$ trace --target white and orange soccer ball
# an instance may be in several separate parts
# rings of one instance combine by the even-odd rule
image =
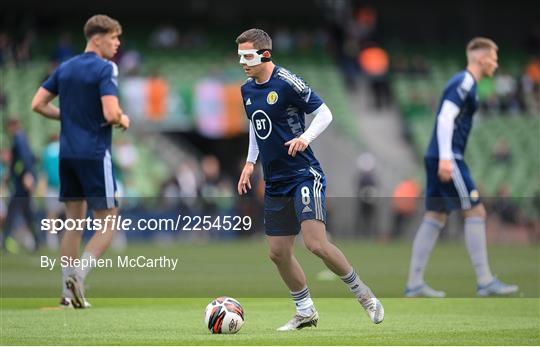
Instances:
[[[238,332],[244,324],[244,311],[240,303],[236,300],[230,297],[222,296],[211,301],[207,306],[205,310],[205,323],[210,332],[214,334],[233,334]]]

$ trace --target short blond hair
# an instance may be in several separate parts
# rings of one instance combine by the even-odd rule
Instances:
[[[498,51],[498,47],[493,40],[487,38],[481,37],[475,37],[467,44],[466,51],[468,53],[479,50],[487,50],[492,49],[496,51]]]
[[[264,31],[260,29],[253,28],[245,31],[237,37],[236,42],[238,44],[242,43],[249,42],[253,43],[253,46],[258,50],[265,49],[272,50],[272,40],[268,34]]]
[[[88,19],[84,27],[84,34],[87,40],[88,40],[97,34],[104,34],[117,32],[120,34],[122,31],[122,27],[118,21],[106,15],[100,15],[95,15]]]

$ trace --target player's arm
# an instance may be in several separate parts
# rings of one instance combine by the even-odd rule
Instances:
[[[258,145],[256,140],[254,128],[252,123],[250,121],[248,154],[247,156],[246,163],[242,171],[238,184],[237,188],[239,195],[247,193],[247,188],[251,189],[250,178],[253,172],[256,161],[258,157],[259,151]]]
[[[453,163],[452,140],[454,128],[454,122],[460,111],[459,107],[452,100],[444,100],[438,117],[437,126],[437,138],[439,150],[439,162],[438,175],[443,182],[448,182],[451,178],[453,167]]]
[[[289,147],[288,154],[294,157],[297,152],[302,152],[308,147],[310,143],[318,137],[328,126],[331,122],[333,118],[332,114],[330,110],[325,103],[321,105],[321,106],[309,115],[315,116],[307,130],[299,137],[291,140],[284,144]]]
[[[34,96],[32,102],[31,107],[33,111],[38,113],[47,118],[56,120],[60,120],[60,112],[59,108],[51,104],[52,100],[57,96],[48,90],[43,87],[40,87]]]
[[[102,70],[100,74],[99,91],[101,96],[102,108],[104,117],[108,124],[115,125],[125,130],[129,127],[130,123],[129,117],[123,113],[119,103],[118,94],[118,69],[115,63],[109,62]]]
[[[125,130],[125,129],[129,128],[130,122],[128,116],[123,113],[120,107],[118,97],[114,95],[105,95],[101,97],[103,113],[106,120],[108,124],[117,125]]]

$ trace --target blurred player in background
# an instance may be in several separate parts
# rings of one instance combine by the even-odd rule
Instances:
[[[18,250],[18,246],[10,236],[15,226],[17,218],[20,214],[32,235],[34,243],[34,252],[40,247],[32,196],[36,185],[36,175],[34,167],[35,158],[19,120],[15,118],[11,118],[7,120],[6,128],[12,142],[11,151],[11,161],[9,167],[9,176],[14,188],[11,195],[7,209],[4,232],[2,239],[2,247],[15,252]]]
[[[129,127],[130,120],[122,111],[119,105],[117,84],[118,70],[116,65],[109,60],[116,54],[120,43],[121,26],[116,20],[104,15],[95,15],[88,20],[84,27],[84,34],[87,40],[85,52],[61,64],[57,70],[46,80],[36,93],[32,102],[32,109],[45,117],[61,121],[59,173],[60,177],[60,200],[66,203],[66,219],[86,219],[87,208],[93,211],[93,218],[104,221],[107,216],[117,215],[116,185],[113,173],[111,157],[112,127],[116,126],[125,130]],[[66,307],[85,308],[90,306],[84,297],[84,281],[91,267],[62,267],[62,292],[61,305]],[[109,247],[115,231],[108,225],[102,222],[103,230],[97,230],[87,244],[80,259],[90,264],[100,257]],[[60,255],[79,259],[79,248],[83,231],[65,230],[60,247]],[[50,103],[57,95],[60,99],[60,110]]]
[[[255,163],[260,152],[266,185],[265,190],[265,229],[269,246],[269,255],[287,286],[296,306],[297,313],[288,323],[277,329],[281,331],[297,330],[305,327],[317,325],[318,315],[307,287],[305,275],[294,254],[295,237],[301,229],[305,245],[313,253],[322,259],[327,267],[340,277],[355,295],[374,323],[381,323],[385,314],[381,303],[361,280],[342,252],[328,240],[325,225],[326,216],[325,197],[326,182],[324,174],[309,144],[323,132],[332,120],[332,115],[329,109],[315,92],[301,79],[284,68],[274,65],[271,60],[272,41],[267,33],[259,29],[250,29],[240,35],[237,40],[240,63],[249,79],[240,87],[245,109],[250,122],[249,149],[247,159],[238,183],[239,195],[245,194],[251,187],[250,178],[253,173]],[[315,116],[309,128],[305,129],[305,114]]]
[[[504,284],[492,275],[488,262],[485,224],[486,212],[464,159],[464,152],[472,125],[473,116],[478,106],[477,83],[484,77],[492,77],[498,65],[497,46],[492,40],[484,38],[475,38],[468,43],[466,50],[468,67],[451,78],[446,86],[441,99],[430,143],[425,156],[425,164],[427,177],[426,200],[426,212],[413,244],[409,275],[405,295],[409,297],[425,296],[430,297],[445,297],[445,292],[435,290],[426,284],[423,278],[429,256],[446,221],[449,213],[454,210],[462,210],[465,218],[465,241],[477,278],[477,295],[484,296],[516,293],[518,286]]]

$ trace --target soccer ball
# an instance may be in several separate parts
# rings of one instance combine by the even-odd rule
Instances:
[[[222,296],[211,301],[207,306],[205,310],[205,324],[212,334],[234,334],[240,330],[244,323],[244,311],[240,303],[236,300],[230,297]]]

